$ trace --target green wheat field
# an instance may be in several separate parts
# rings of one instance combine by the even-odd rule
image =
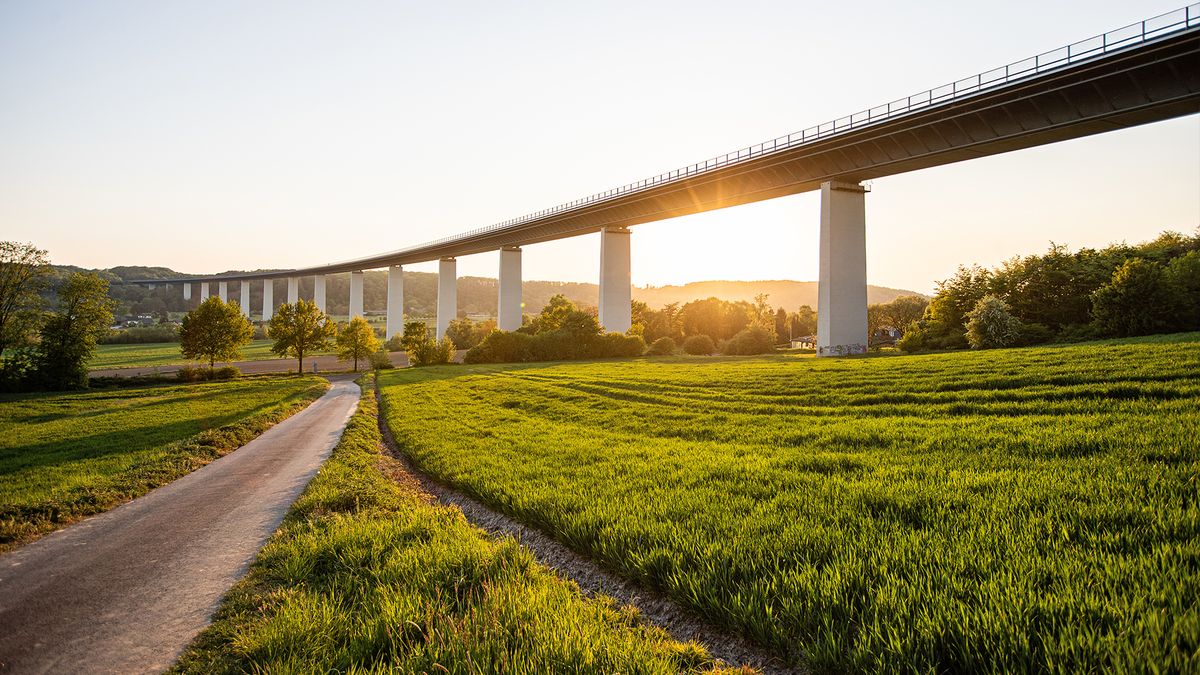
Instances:
[[[1200,333],[1038,348],[902,357],[823,359],[790,355],[710,359],[680,357],[587,363],[399,369],[382,375],[383,413],[403,451],[428,473],[537,528],[781,655],[818,672],[1193,672],[1200,667],[1200,449]]]

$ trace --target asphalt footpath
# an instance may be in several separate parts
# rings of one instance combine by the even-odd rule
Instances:
[[[49,535],[0,557],[0,673],[157,673],[170,666],[195,635],[207,625],[223,594],[238,580],[336,444],[361,395],[351,376],[334,376],[331,389],[323,397],[229,455],[126,504]]]

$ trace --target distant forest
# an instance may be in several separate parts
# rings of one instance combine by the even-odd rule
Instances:
[[[685,303],[692,300],[714,297],[729,301],[753,301],[756,295],[767,293],[771,305],[793,309],[804,305],[817,306],[817,283],[794,281],[702,281],[679,286],[633,288],[633,297],[656,309],[673,302]],[[192,301],[184,301],[180,284],[152,289],[123,283],[129,279],[160,279],[166,282],[188,275],[163,267],[115,267],[110,269],[92,270],[69,266],[54,266],[56,278],[44,295],[51,304],[59,281],[72,272],[94,271],[110,281],[110,294],[119,304],[117,315],[185,312],[198,304],[199,284],[194,285]],[[526,313],[535,314],[548,304],[551,297],[560,294],[582,308],[594,308],[598,300],[598,285],[591,283],[524,281],[523,292]],[[458,278],[458,316],[480,315],[494,316],[497,309],[497,279],[467,276]],[[436,272],[405,272],[405,314],[415,317],[433,317],[436,312]],[[368,314],[385,312],[386,307],[387,271],[380,270],[364,272],[364,305]],[[348,310],[349,274],[338,274],[327,277],[327,309],[332,314],[346,314]],[[920,295],[915,292],[868,285],[868,303],[886,303],[902,295]],[[250,291],[251,312],[257,314],[262,308],[262,283],[253,282]],[[273,297],[276,305],[286,302],[287,284],[285,279],[275,279]],[[300,277],[301,298],[312,298],[313,277]],[[229,299],[239,299],[239,282],[229,284]],[[218,291],[214,282],[210,292]]]

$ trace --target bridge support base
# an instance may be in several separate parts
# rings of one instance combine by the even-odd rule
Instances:
[[[860,184],[832,181],[821,185],[820,266],[818,297],[817,356],[830,356],[865,353],[867,349],[867,306],[865,232],[865,195],[868,189]]]
[[[287,280],[287,303],[293,305],[297,304],[299,297],[298,278],[294,277],[289,277]]]
[[[250,315],[250,282],[246,280],[241,280],[239,283],[239,298],[241,311],[243,316],[248,318]]]
[[[456,259],[451,257],[439,259],[436,328],[436,336],[438,340],[445,336],[450,322],[457,316],[457,294]]]
[[[497,327],[501,330],[508,331],[514,331],[520,328],[523,322],[522,301],[522,271],[521,267],[522,253],[520,247],[503,247],[499,253],[498,302]]]
[[[364,316],[363,286],[364,282],[363,271],[352,271],[350,274],[350,293],[348,311],[348,320],[358,317]]]
[[[314,283],[314,303],[321,312],[326,312],[326,275],[315,275],[313,279]]]
[[[262,321],[266,322],[270,321],[273,316],[273,305],[274,307],[273,296],[274,280],[269,278],[263,280],[263,298]]]
[[[403,333],[404,317],[403,311],[404,301],[403,269],[401,265],[394,265],[389,267],[388,274],[386,328],[386,339],[390,339],[394,335]]]
[[[601,233],[600,277],[599,282],[599,323],[605,332],[627,333],[631,326],[631,290],[630,231],[626,228],[605,228]]]

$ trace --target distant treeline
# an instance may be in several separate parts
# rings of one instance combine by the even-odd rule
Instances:
[[[1046,253],[1014,258],[991,270],[978,266],[960,267],[954,276],[939,283],[937,292],[920,320],[908,326],[899,345],[907,351],[963,348],[969,346],[1003,346],[1200,330],[1200,234],[1188,236],[1168,231],[1151,241],[1135,245],[1118,244],[1102,249],[1085,248],[1072,252],[1062,245],[1052,245]]]

